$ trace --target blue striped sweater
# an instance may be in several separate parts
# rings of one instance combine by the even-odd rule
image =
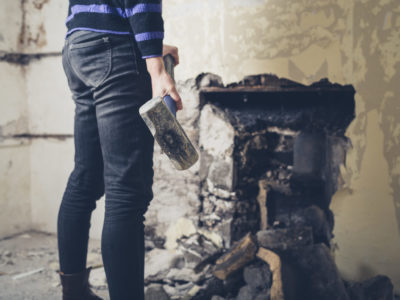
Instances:
[[[78,30],[85,30],[110,33],[115,34],[134,35],[140,51],[143,58],[162,56],[162,46],[164,34],[164,30],[163,21],[161,13],[161,0],[69,0],[69,7],[68,16],[66,23],[68,29],[67,36],[71,33]]]

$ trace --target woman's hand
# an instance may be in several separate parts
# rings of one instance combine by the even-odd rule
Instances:
[[[163,57],[169,54],[171,54],[173,57],[175,62],[175,66],[179,64],[179,61],[178,48],[174,46],[164,44],[163,47],[163,53],[162,55]]]
[[[169,94],[174,100],[176,102],[177,110],[181,110],[183,108],[181,99],[177,91],[173,80],[170,76],[165,69],[164,63],[162,57],[155,57],[151,58],[147,58],[146,61],[147,69],[151,77],[152,85],[153,98],[159,96],[163,97]]]

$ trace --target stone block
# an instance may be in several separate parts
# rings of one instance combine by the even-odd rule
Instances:
[[[28,108],[27,104],[24,77],[24,72],[23,67],[5,62],[0,62],[0,89],[2,94],[0,104],[0,138],[5,135],[5,137],[15,135],[28,133]]]
[[[310,227],[297,227],[295,228],[273,229],[259,231],[256,235],[257,237],[257,241],[259,246],[265,248],[275,251],[284,251],[292,249],[297,247],[309,245],[313,243],[313,239],[312,230]]]
[[[224,280],[231,274],[245,266],[249,262],[254,259],[257,247],[250,233],[249,233],[240,240],[229,249],[228,252],[216,261],[216,265],[213,273],[218,279]]]
[[[74,109],[74,105],[64,72],[62,67],[61,56],[56,57],[48,57],[33,61],[26,67],[26,81],[29,116],[29,131],[33,134],[73,134]]]
[[[234,137],[234,129],[222,110],[213,105],[206,104],[201,111],[200,120],[200,140],[201,156],[205,156],[205,159],[201,158],[200,167],[201,181],[205,180],[214,188],[221,189],[230,192],[234,189],[236,177],[233,157]]]

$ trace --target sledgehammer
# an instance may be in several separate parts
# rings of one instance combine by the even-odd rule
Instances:
[[[176,105],[174,100],[168,95],[162,98],[158,96],[148,101],[140,107],[139,112],[141,116],[164,153],[168,156],[176,169],[183,170],[190,168],[198,159],[198,154],[194,147],[176,118]],[[167,71],[172,78],[174,78],[174,58],[170,55],[164,56],[164,63]]]

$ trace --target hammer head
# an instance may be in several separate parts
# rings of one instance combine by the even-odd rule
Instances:
[[[139,112],[152,134],[164,153],[169,157],[176,169],[183,170],[187,169],[193,165],[198,159],[198,154],[194,147],[174,115],[175,114],[174,110],[169,108],[171,99],[164,99],[161,97],[156,97],[147,102],[140,107]]]

